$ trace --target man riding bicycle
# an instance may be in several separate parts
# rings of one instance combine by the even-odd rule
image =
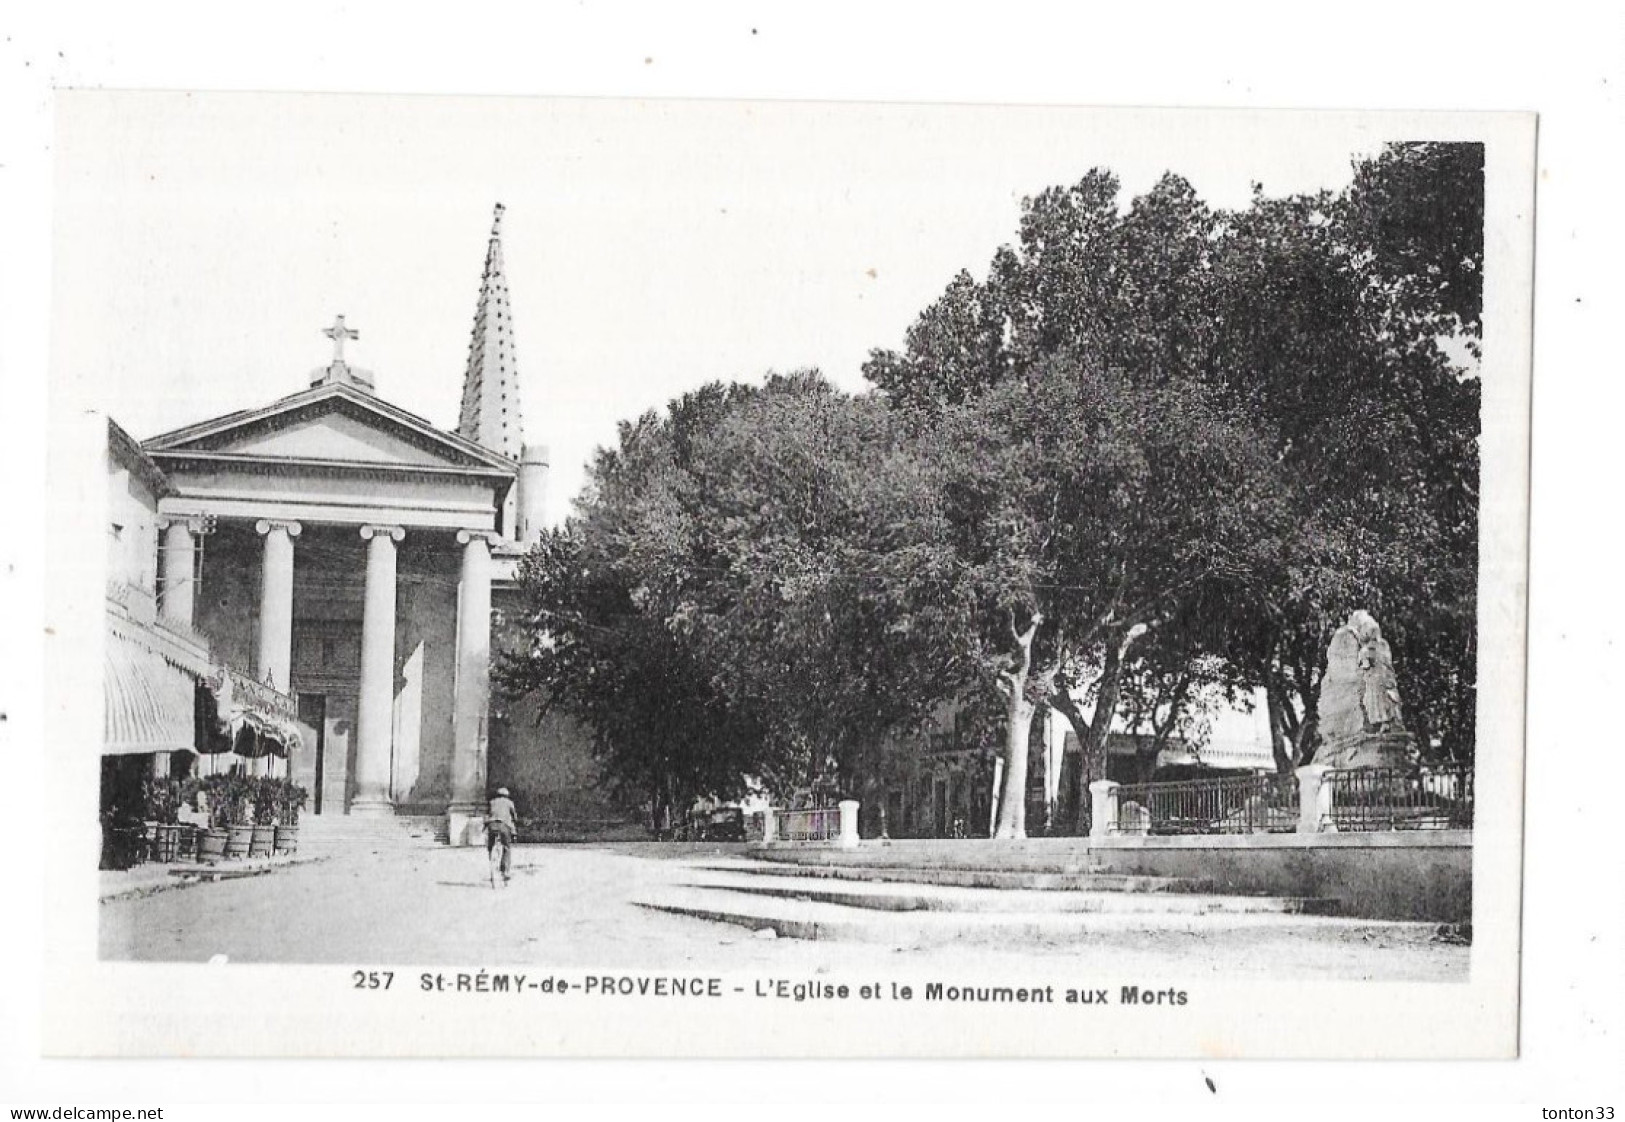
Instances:
[[[496,795],[491,801],[486,825],[488,857],[499,839],[503,842],[500,870],[504,882],[510,879],[511,860],[516,828],[515,807],[509,796],[508,788],[498,788]]]

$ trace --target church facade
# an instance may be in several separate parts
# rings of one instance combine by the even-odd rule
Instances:
[[[359,336],[340,317],[327,332],[334,356],[302,389],[257,408],[203,421],[144,441],[141,448],[168,481],[159,505],[159,614],[177,630],[203,635],[220,661],[251,669],[260,682],[295,699],[300,736],[285,768],[311,793],[307,813],[317,815],[443,815],[453,844],[478,841],[491,784],[509,779],[492,773],[493,743],[503,773],[521,771],[534,781],[538,768],[526,760],[530,741],[559,757],[539,771],[556,783],[590,788],[593,776],[585,738],[570,722],[512,720],[492,700],[493,637],[500,610],[515,598],[518,560],[544,526],[547,449],[524,443],[513,326],[502,256],[502,208],[498,205],[482,278],[457,428],[449,432],[384,400],[371,374],[348,363],[344,345]]]

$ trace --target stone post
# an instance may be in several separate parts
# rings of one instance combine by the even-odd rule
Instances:
[[[771,844],[777,841],[777,826],[775,809],[770,804],[763,810],[763,844]]]
[[[841,800],[838,805],[840,814],[840,829],[839,844],[841,848],[856,848],[859,844],[858,822],[859,802],[855,800]]]
[[[1092,782],[1089,786],[1091,797],[1091,815],[1090,837],[1096,839],[1108,836],[1110,829],[1116,822],[1118,810],[1118,783],[1106,780]]]
[[[482,840],[485,793],[488,706],[490,673],[491,594],[490,531],[460,531],[456,539],[464,546],[460,576],[456,671],[454,694],[454,736],[451,803],[448,807],[448,836],[451,845],[475,845]]]
[[[196,587],[195,576],[196,535],[208,532],[214,519],[198,516],[178,516],[159,520],[164,535],[161,555],[162,597],[159,607],[159,616],[162,622],[182,633],[192,632],[194,623]]]
[[[1326,768],[1320,765],[1308,765],[1295,770],[1298,782],[1300,810],[1297,833],[1320,833],[1323,819],[1329,816],[1331,808],[1330,803],[1331,787],[1323,781]]]
[[[389,789],[392,768],[397,574],[396,543],[405,537],[400,526],[367,525],[360,528],[360,536],[368,542],[363,615],[356,758],[356,792],[350,812],[360,815],[389,816],[395,812]]]
[[[256,530],[265,539],[263,556],[256,673],[260,680],[283,692],[290,691],[292,643],[294,539],[303,531],[299,522],[281,520],[258,520]]]

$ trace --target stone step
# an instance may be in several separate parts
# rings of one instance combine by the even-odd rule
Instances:
[[[931,846],[910,842],[883,843],[868,841],[853,849],[787,846],[763,847],[758,844],[751,849],[752,860],[779,865],[879,868],[948,868],[981,871],[1007,871],[1073,874],[1101,871],[1105,866],[1091,854],[1077,852],[1077,839],[1060,839],[1070,843],[1064,848],[1052,845],[1041,848],[1019,848],[1028,843],[981,840],[942,842]]]
[[[444,830],[446,823],[445,816],[416,815],[412,816],[330,815],[303,816],[300,821],[301,828],[336,831],[381,832],[400,831],[415,832],[423,830]]]
[[[901,914],[848,907],[824,902],[760,898],[723,890],[668,889],[633,900],[638,907],[743,927],[756,932],[771,929],[778,937],[885,945],[897,948],[952,946],[987,946],[1008,950],[1023,946],[1052,947],[1122,946],[1124,939],[1137,940],[1149,932],[1186,935],[1199,945],[1205,937],[1251,933],[1276,938],[1330,932],[1359,937],[1426,938],[1437,925],[1270,912],[1166,913],[1065,912],[1059,913],[913,911]]]
[[[744,862],[704,866],[717,871],[739,872],[750,875],[842,880],[857,882],[891,882],[948,887],[1048,891],[1101,891],[1146,893],[1211,892],[1217,888],[1214,882],[1201,879],[1093,872],[1072,872],[999,869],[916,867],[897,865],[879,866],[796,864],[772,862],[752,863]]]
[[[1282,914],[1329,915],[1337,912],[1338,902],[1331,898],[1107,890],[1059,891],[949,887],[916,883],[807,879],[709,871],[689,881],[685,887],[709,894],[720,892],[890,912],[930,911],[963,913],[1044,914],[1177,914],[1186,915],[1269,913]]]
[[[374,850],[384,848],[406,848],[441,845],[447,842],[447,824],[444,816],[398,816],[388,817],[324,815],[302,818],[300,826],[300,850],[327,853],[355,850]]]

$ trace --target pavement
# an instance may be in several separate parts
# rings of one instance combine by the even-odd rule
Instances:
[[[697,878],[716,878],[705,870],[734,857],[727,847],[651,846],[520,846],[515,853],[515,879],[504,891],[491,889],[483,849],[407,848],[347,854],[280,867],[263,875],[200,883],[185,891],[122,895],[101,904],[100,951],[105,960],[203,963],[223,954],[230,963],[598,967],[607,969],[824,972],[873,966],[946,967],[1053,963],[1058,971],[1086,962],[1092,970],[1179,972],[1186,977],[1410,981],[1466,980],[1471,948],[1435,941],[1426,926],[1286,916],[1195,917],[1199,922],[1144,923],[1131,913],[1110,918],[1087,942],[1047,938],[1039,927],[1011,940],[854,941],[776,937],[768,923],[726,923],[638,904],[682,898]],[[834,908],[838,905],[784,899],[775,908]],[[925,919],[863,910],[871,921]],[[977,925],[996,927],[1004,917],[988,914],[972,917]]]
[[[99,897],[102,902],[129,897],[139,897],[178,888],[236,878],[264,875],[286,868],[323,859],[315,856],[280,855],[274,857],[246,859],[208,863],[191,861],[167,863],[145,862],[123,870],[100,870],[98,883]]]

